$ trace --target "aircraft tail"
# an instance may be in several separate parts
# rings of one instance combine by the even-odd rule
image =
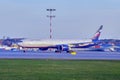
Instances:
[[[96,32],[92,38],[92,41],[97,41],[99,39],[101,32],[101,31],[103,27],[103,25],[100,26],[100,27]]]

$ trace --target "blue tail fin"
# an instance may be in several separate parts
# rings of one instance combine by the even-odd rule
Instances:
[[[99,39],[101,32],[101,31],[103,27],[103,26],[102,24],[98,30],[97,30],[95,34],[92,38],[92,41],[97,41]]]

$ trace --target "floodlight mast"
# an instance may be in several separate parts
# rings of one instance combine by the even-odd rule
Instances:
[[[55,18],[55,15],[52,15],[52,12],[57,10],[55,9],[45,9],[50,12],[50,14],[46,16],[49,18],[50,18],[50,34],[49,38],[52,39],[52,18]]]

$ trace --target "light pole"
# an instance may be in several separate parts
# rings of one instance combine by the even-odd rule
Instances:
[[[52,39],[52,18],[56,18],[54,17],[56,16],[51,14],[53,13],[51,12],[56,11],[56,9],[45,9],[50,12],[50,14],[46,16],[49,18],[50,18],[50,39]]]

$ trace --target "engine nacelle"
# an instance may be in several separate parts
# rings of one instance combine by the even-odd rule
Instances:
[[[69,51],[69,46],[64,44],[62,45],[57,45],[57,50],[60,51]]]

